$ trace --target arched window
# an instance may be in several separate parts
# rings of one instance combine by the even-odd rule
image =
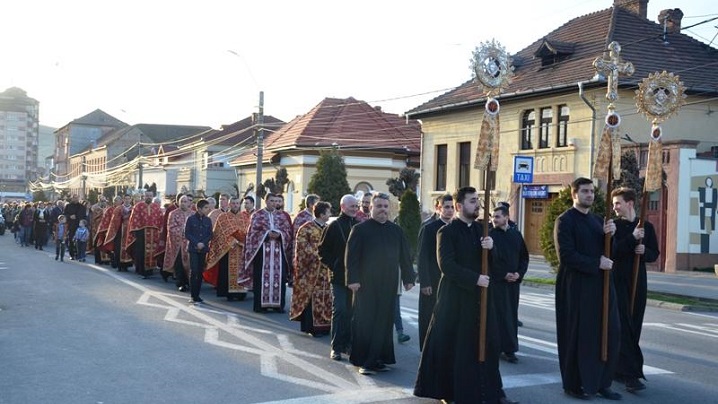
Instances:
[[[548,107],[549,108],[542,108],[540,112],[541,112],[541,122],[539,138],[539,149],[549,148],[549,139],[550,135],[553,116],[552,108]]]
[[[532,135],[535,124],[535,113],[532,109],[528,111],[525,111],[522,117],[521,142],[521,150],[528,150],[533,149],[532,139]]]
[[[566,147],[568,144],[568,134],[569,110],[568,106],[562,104],[559,108],[559,115],[557,132],[556,147]]]
[[[354,188],[353,193],[355,194],[359,192],[357,191],[362,191],[364,194],[369,193],[374,189],[372,185],[365,181],[364,181],[357,183],[357,184]]]

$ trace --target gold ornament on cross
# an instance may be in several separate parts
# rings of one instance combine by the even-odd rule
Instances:
[[[664,71],[651,74],[642,80],[636,93],[636,104],[639,112],[643,113],[652,123],[651,131],[649,135],[649,145],[644,186],[644,192],[652,192],[662,188],[662,144],[661,140],[663,132],[660,124],[678,111],[685,102],[685,88],[678,75]]]
[[[513,73],[512,58],[501,44],[493,39],[489,42],[482,42],[473,52],[471,62],[471,69],[481,90],[486,92],[486,99],[484,115],[482,121],[476,153],[474,167],[483,170],[496,171],[498,166],[500,123],[499,116],[500,104],[496,97],[510,84]]]
[[[613,109],[613,103],[619,98],[618,93],[618,79],[620,75],[631,76],[635,71],[633,64],[629,62],[623,62],[620,57],[621,47],[618,42],[614,41],[608,45],[609,57],[597,58],[594,60],[593,65],[597,72],[603,75],[607,80],[607,90],[606,99],[610,102],[609,109]]]

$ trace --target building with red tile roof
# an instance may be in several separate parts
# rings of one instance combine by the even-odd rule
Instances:
[[[634,96],[639,83],[651,73],[666,71],[678,75],[686,87],[687,101],[676,116],[663,123],[664,161],[667,183],[662,195],[652,195],[647,216],[659,231],[662,255],[656,268],[671,271],[718,262],[718,231],[713,231],[705,243],[702,229],[690,236],[682,236],[673,231],[685,215],[698,215],[698,197],[681,202],[679,192],[681,181],[699,182],[679,162],[718,154],[718,115],[712,113],[718,109],[718,50],[681,32],[683,12],[679,9],[663,10],[653,22],[646,16],[648,0],[614,0],[612,7],[572,19],[513,55],[514,73],[513,81],[498,98],[501,103],[500,155],[495,187],[491,194],[491,204],[508,200],[512,206],[512,216],[521,224],[530,252],[540,255],[539,230],[545,218],[549,201],[577,176],[591,176],[597,146],[608,104],[605,77],[596,73],[592,61],[607,54],[608,45],[615,41],[621,45],[621,58],[633,64],[636,72],[630,77],[620,76],[618,91],[620,97],[615,106],[622,119],[620,129],[624,136],[624,148],[634,148],[643,168],[651,123],[637,111]],[[464,185],[483,187],[482,173],[472,167],[487,96],[472,79],[406,113],[408,117],[422,120],[421,200],[426,201]],[[522,185],[513,181],[514,160],[516,156],[533,157],[534,163],[533,185],[539,192],[522,197]],[[707,246],[706,253],[696,253],[696,245]]]
[[[272,178],[280,166],[287,169],[290,181],[285,198],[285,210],[296,213],[300,202],[306,194],[306,188],[313,173],[321,149],[337,148],[344,157],[350,186],[355,192],[372,190],[387,191],[386,179],[398,177],[401,168],[417,163],[420,152],[421,129],[418,122],[393,114],[382,112],[380,107],[374,107],[365,102],[350,97],[345,99],[326,98],[305,114],[299,116],[275,130],[266,130],[262,165],[263,179]],[[246,189],[255,182],[257,162],[255,146],[237,157],[230,164],[237,169],[240,189]]]

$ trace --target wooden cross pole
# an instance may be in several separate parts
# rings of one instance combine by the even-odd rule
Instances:
[[[633,270],[632,275],[632,281],[630,301],[630,314],[633,316],[635,304],[639,272],[641,257],[639,254],[634,254]],[[648,202],[649,194],[650,193],[644,190],[642,197],[641,206],[639,216],[639,220],[636,227],[639,228],[644,228],[645,222],[645,218]],[[645,237],[639,240],[638,244],[642,244]]]
[[[483,363],[485,361],[487,317],[487,307],[488,293],[487,288],[480,288],[480,300],[479,353],[479,362]],[[489,209],[490,191],[492,187],[490,183],[492,176],[490,170],[487,168],[484,172],[484,192],[483,215],[483,238],[488,237],[489,231]],[[488,270],[489,266],[488,259],[488,250],[481,248],[481,275],[488,275]]]
[[[607,80],[607,90],[606,97],[609,102],[605,133],[614,134],[620,124],[620,117],[615,112],[614,102],[618,99],[618,80],[620,75],[632,75],[635,70],[631,62],[622,62],[620,56],[621,46],[615,41],[608,45],[609,54],[607,58],[598,58],[594,60],[593,65],[598,73],[603,74]],[[602,321],[601,340],[601,360],[605,362],[608,360],[608,327],[610,280],[610,271],[603,271]],[[613,156],[613,144],[616,140],[612,138],[608,149],[607,170],[606,199],[604,224],[611,220],[612,203],[610,195],[612,190],[613,174],[614,166],[620,163],[620,156]],[[606,234],[604,238],[604,256],[611,258],[611,234]],[[620,168],[616,174],[617,180],[620,175]],[[606,146],[602,141],[602,146]],[[595,172],[600,171],[595,168]]]
[[[499,135],[500,131],[499,114],[500,106],[498,101],[493,97],[501,93],[502,89],[509,85],[513,69],[510,56],[500,44],[493,40],[482,44],[473,51],[472,66],[476,79],[485,91],[487,98],[478,141],[474,167],[483,171],[484,179],[484,211],[483,238],[488,237],[488,220],[492,173],[497,170],[499,147]],[[478,357],[480,363],[485,362],[486,357],[487,311],[488,289],[480,286],[480,299]],[[488,275],[488,251],[480,247],[481,251],[481,275]]]

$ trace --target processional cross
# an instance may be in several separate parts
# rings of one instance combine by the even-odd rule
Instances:
[[[607,79],[607,91],[606,98],[610,101],[609,109],[613,110],[613,104],[618,98],[618,81],[619,75],[632,75],[635,71],[633,64],[629,62],[622,62],[620,56],[621,48],[618,42],[614,41],[608,45],[609,54],[608,58],[596,58],[593,64],[597,72],[602,73]]]
[[[608,58],[595,58],[593,65],[597,72],[603,74],[607,80],[607,90],[606,97],[609,102],[604,130],[602,135],[594,168],[594,177],[602,179],[606,181],[605,214],[604,222],[607,223],[611,218],[612,205],[611,190],[613,178],[619,179],[621,174],[620,161],[620,142],[618,138],[618,129],[621,120],[619,114],[615,112],[614,102],[619,99],[618,90],[618,79],[620,75],[632,75],[635,70],[631,62],[622,62],[620,56],[621,48],[618,42],[613,41],[608,46],[609,53]],[[608,327],[609,305],[610,271],[603,271],[602,321],[601,338],[601,360],[605,362],[608,360]],[[611,257],[611,233],[606,233],[604,237],[604,257]]]

